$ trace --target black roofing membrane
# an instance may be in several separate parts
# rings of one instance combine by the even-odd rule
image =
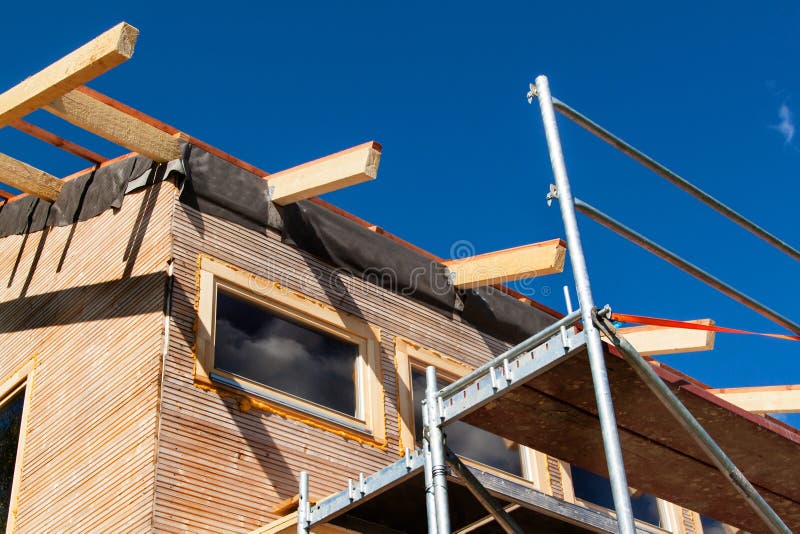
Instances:
[[[453,287],[446,266],[311,201],[302,201],[286,206],[275,206],[269,199],[268,181],[190,144],[183,144],[183,160],[160,165],[142,156],[131,157],[92,171],[65,184],[55,204],[30,196],[0,205],[0,237],[40,231],[47,227],[68,225],[94,217],[109,209],[119,209],[126,193],[177,175],[181,202],[203,213],[224,219],[254,230],[265,232],[268,227],[283,233],[284,240],[335,267],[392,291],[422,302],[450,315],[463,306],[462,318],[487,334],[510,343],[519,342],[555,321],[556,317],[490,287],[461,291]]]

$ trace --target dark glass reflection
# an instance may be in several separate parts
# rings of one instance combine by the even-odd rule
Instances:
[[[220,289],[217,298],[214,367],[351,416],[356,416],[356,402],[355,373],[359,350],[356,344],[317,331],[286,318],[277,315],[247,300]]]
[[[726,534],[727,532],[723,523],[721,522],[703,515],[700,516],[704,534]]]
[[[614,510],[613,496],[609,479],[572,465],[571,468],[574,493],[577,498]],[[631,502],[634,518],[661,527],[661,521],[656,497],[643,493],[631,494]]]
[[[518,445],[499,436],[462,422],[456,422],[446,427],[447,444],[456,454],[518,476],[523,476],[520,454]],[[425,397],[425,390],[426,378],[423,370],[412,367],[412,380],[414,412],[415,435],[419,441],[422,434],[422,423],[421,402]],[[440,388],[449,382],[440,380]]]
[[[24,388],[0,408],[0,531],[5,531],[9,511],[17,451],[22,419],[22,414],[24,402]]]

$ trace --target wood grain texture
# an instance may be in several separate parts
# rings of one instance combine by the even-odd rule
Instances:
[[[382,148],[378,143],[371,141],[337,153],[273,174],[268,177],[272,201],[279,205],[285,205],[376,178]]]
[[[47,201],[55,201],[63,186],[64,182],[46,172],[4,154],[0,153],[0,181],[10,186]]]
[[[709,331],[653,326],[648,325],[631,327],[619,328],[618,332],[628,340],[642,355],[647,356],[682,353],[712,350],[714,346],[715,336],[714,332]],[[686,322],[705,325],[713,325],[714,321],[710,319],[699,319]]]
[[[474,288],[551,274],[560,273],[563,269],[566,253],[565,243],[559,239],[552,240],[479,255],[461,259],[457,259],[443,262],[450,269],[454,285],[461,288]]]
[[[30,392],[30,413],[18,491],[16,526],[17,532],[151,532],[159,390],[161,366],[165,272],[170,252],[170,227],[174,185],[164,184],[126,196],[120,210],[109,210],[92,219],[27,235],[9,236],[0,240],[0,381],[13,374],[23,362],[33,360],[35,365]]]
[[[55,98],[61,96],[127,60],[132,56],[139,30],[122,22],[84,45],[0,95],[0,127],[5,126],[45,105]]]
[[[133,116],[127,114],[96,99],[82,91],[75,90],[51,100],[43,109],[75,125],[158,162],[167,162],[180,157],[179,142],[177,138]]]
[[[709,389],[709,391],[719,397],[750,412],[759,414],[776,413],[800,413],[800,385],[784,385],[780,386],[746,387],[736,388]]]

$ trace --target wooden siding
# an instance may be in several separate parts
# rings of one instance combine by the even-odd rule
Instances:
[[[552,495],[560,499],[565,499],[565,494],[562,482],[561,469],[559,461],[551,456],[547,456],[547,468]]]
[[[170,252],[170,225],[175,187],[169,182],[126,196],[121,208],[73,225],[0,239],[0,382],[33,360],[27,432],[21,464],[16,520],[17,532],[150,532],[152,525],[160,376],[163,347],[163,311],[167,262]]]
[[[346,487],[347,478],[357,478],[359,471],[370,473],[398,459],[397,383],[394,374],[394,338],[398,335],[476,366],[507,346],[425,305],[347,275],[330,280],[331,268],[307,254],[281,242],[274,234],[265,235],[177,204],[173,223],[174,283],[168,357],[165,362],[161,428],[156,483],[155,530],[166,532],[248,532],[278,517],[271,512],[274,506],[297,493],[298,473],[304,469],[311,473],[310,490],[312,497],[322,497]],[[201,252],[355,315],[381,329],[381,349],[388,445],[385,451],[255,408],[242,412],[236,399],[196,386],[193,379],[194,359],[193,354],[197,261]]]

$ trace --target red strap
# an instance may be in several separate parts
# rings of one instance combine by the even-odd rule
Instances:
[[[789,340],[800,341],[800,336],[796,336],[781,334],[755,332],[712,325],[707,325],[688,322],[634,315],[623,314],[612,312],[612,321],[676,328],[699,330],[750,335],[754,335]]]

